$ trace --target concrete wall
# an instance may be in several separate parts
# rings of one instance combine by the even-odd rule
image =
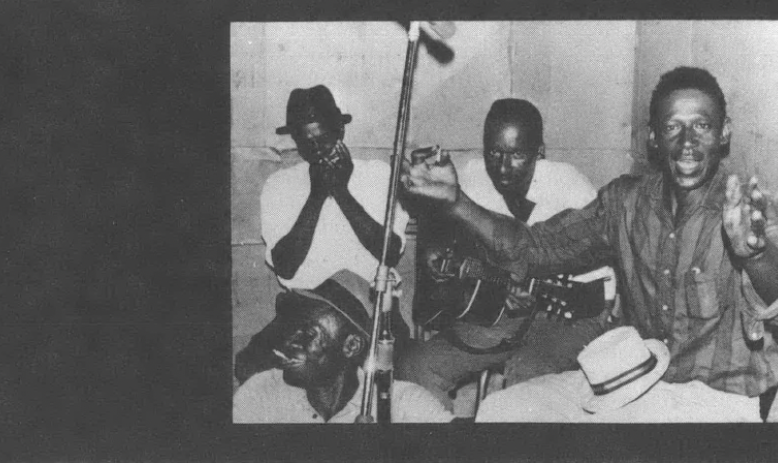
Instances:
[[[457,22],[457,34],[446,43],[453,56],[441,63],[422,45],[415,74],[409,136],[409,145],[438,144],[453,151],[457,165],[480,154],[483,120],[493,100],[510,96],[528,99],[537,105],[544,117],[548,159],[572,162],[598,186],[631,169],[633,83],[636,22],[603,22]],[[298,161],[291,138],[275,135],[275,128],[284,124],[287,95],[294,87],[308,87],[321,83],[329,86],[342,110],[353,115],[353,122],[347,126],[346,141],[356,158],[382,157],[387,160],[393,143],[407,38],[403,27],[395,23],[234,23],[231,28],[233,203],[233,259],[234,351],[243,347],[250,337],[273,317],[273,301],[279,287],[264,261],[264,247],[260,237],[258,199],[264,179],[273,171]],[[412,295],[414,242],[412,236],[398,270],[403,274],[407,302]]]
[[[648,109],[651,93],[661,74],[681,65],[701,66],[708,69],[717,79],[727,99],[728,113],[734,125],[729,163],[732,167],[749,175],[755,174],[759,176],[763,184],[774,190],[778,185],[778,95],[778,22],[758,21],[659,21],[661,22],[638,22],[635,79],[635,111],[633,117],[634,133],[633,146],[635,151],[644,154],[647,135]]]

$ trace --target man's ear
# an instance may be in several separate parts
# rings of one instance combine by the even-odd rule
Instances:
[[[365,348],[365,342],[362,336],[353,333],[349,334],[343,344],[343,353],[346,358],[353,358],[359,355]]]
[[[725,117],[723,122],[722,129],[720,144],[725,145],[730,142],[732,126],[731,128],[731,121],[729,117]]]
[[[647,147],[650,149],[657,149],[658,147],[656,139],[656,135],[654,129],[650,128],[647,141]]]

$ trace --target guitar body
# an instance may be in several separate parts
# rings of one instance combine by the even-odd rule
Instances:
[[[420,322],[425,326],[429,325],[437,329],[447,326],[458,320],[483,326],[491,326],[497,323],[504,314],[504,303],[508,293],[508,288],[504,285],[487,281],[474,279],[452,279],[445,282],[435,284],[427,303],[429,318]]]
[[[522,315],[541,313],[564,322],[600,315],[605,306],[604,291],[604,279],[583,283],[572,281],[570,275],[553,275],[517,283],[508,271],[494,266],[478,258],[482,254],[467,236],[458,235],[457,228],[444,221],[431,221],[427,227],[420,227],[419,243],[421,252],[417,261],[417,284],[414,302],[414,322],[428,330],[440,331],[459,321],[488,327],[498,324],[506,315],[505,301],[511,290],[530,293],[535,298],[535,305]],[[448,251],[438,266],[439,274],[450,276],[442,281],[434,279],[423,255],[424,246],[434,246],[439,249],[447,247]],[[427,234],[420,233],[426,228]]]

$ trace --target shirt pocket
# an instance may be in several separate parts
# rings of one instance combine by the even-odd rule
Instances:
[[[718,316],[720,312],[719,302],[716,285],[716,279],[715,275],[702,271],[696,267],[686,273],[685,280],[686,297],[688,308],[688,314],[689,318],[708,319]]]

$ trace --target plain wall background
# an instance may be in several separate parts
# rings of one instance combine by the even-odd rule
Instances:
[[[778,134],[778,44],[778,22],[619,21],[573,22],[456,22],[457,32],[447,43],[454,57],[444,64],[433,58],[424,45],[420,47],[414,82],[408,143],[412,146],[436,144],[455,151],[457,165],[480,154],[483,120],[493,100],[506,97],[524,98],[534,103],[543,114],[548,159],[572,163],[599,188],[620,174],[643,170],[649,97],[660,75],[678,65],[704,66],[711,71],[723,87],[734,126],[730,164],[743,172],[761,174],[767,187],[777,187],[778,162],[773,154]],[[268,174],[299,161],[290,137],[275,135],[275,128],[285,124],[286,101],[292,88],[327,84],[342,110],[353,115],[353,122],[347,125],[345,141],[356,158],[389,158],[393,143],[407,38],[405,30],[399,23],[232,23],[231,34],[233,313],[234,349],[235,353],[274,316],[273,301],[280,288],[264,260],[265,249],[260,235],[259,194]],[[404,277],[404,302],[412,296],[414,242],[412,235],[398,269]],[[404,314],[408,319],[410,307],[405,303]]]

